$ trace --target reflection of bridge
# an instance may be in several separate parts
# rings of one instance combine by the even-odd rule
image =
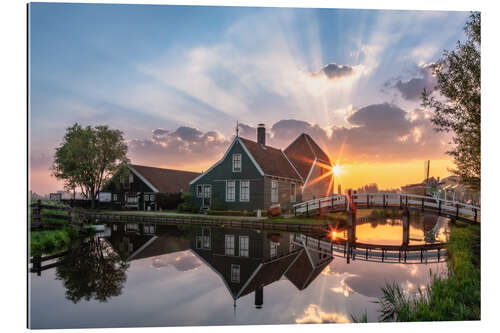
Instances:
[[[301,234],[294,234],[293,243],[307,248],[313,251],[332,253],[333,256],[346,258],[348,263],[352,260],[357,260],[392,263],[434,263],[446,261],[446,244],[441,243],[418,245],[380,245],[351,242],[342,239],[330,240],[326,240]]]
[[[426,196],[412,194],[396,193],[359,193],[352,194],[351,205],[354,204],[356,208],[363,209],[380,208],[384,209],[389,208],[416,210],[470,223],[480,221],[480,207],[474,206],[468,204]],[[337,212],[349,210],[347,204],[349,201],[347,195],[331,195],[333,196],[315,199],[294,205],[294,211],[295,215],[302,215],[317,214],[321,212]]]

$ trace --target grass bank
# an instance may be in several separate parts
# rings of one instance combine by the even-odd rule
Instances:
[[[397,284],[389,284],[382,288],[383,296],[378,299],[381,314],[380,321],[399,321],[403,322],[420,321],[453,321],[480,320],[480,225],[464,225],[458,224],[452,227],[447,247],[448,253],[448,277],[433,276],[425,291],[421,291],[415,296],[407,296]],[[359,321],[366,321],[365,314]],[[353,316],[353,321],[358,321],[357,317]]]
[[[62,250],[70,244],[72,239],[78,237],[78,231],[72,228],[64,228],[56,230],[52,230],[30,231],[30,252],[31,256],[33,256],[45,254],[49,254],[53,252]]]

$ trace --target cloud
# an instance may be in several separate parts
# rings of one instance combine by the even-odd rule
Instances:
[[[432,64],[424,64],[417,67],[417,76],[409,79],[405,81],[399,80],[392,84],[390,82],[386,82],[385,87],[390,86],[395,89],[399,91],[404,99],[409,100],[418,100],[420,97],[424,88],[431,91],[435,89],[437,82],[435,77],[432,72]]]
[[[175,254],[169,254],[160,256],[153,258],[152,262],[152,266],[156,268],[160,269],[164,267],[171,266],[175,267],[179,271],[187,271],[195,269],[201,265],[202,263],[198,258],[189,252],[182,252]]]
[[[181,126],[174,131],[170,131],[160,128],[153,130],[151,139],[133,139],[128,142],[130,156],[134,163],[143,163],[147,165],[151,165],[175,167],[184,167],[202,162],[206,162],[214,157],[218,157],[228,146],[231,140],[225,138],[221,133],[216,130],[204,132],[192,127],[185,126]]]
[[[339,79],[345,77],[350,76],[354,74],[354,70],[352,66],[348,65],[343,65],[334,63],[330,63],[326,65],[317,73],[314,73],[314,75],[319,75],[324,74],[327,78],[332,79]]]
[[[317,304],[311,304],[305,309],[303,317],[297,318],[295,322],[299,324],[308,323],[312,323],[316,324],[323,323],[349,323],[350,321],[346,315],[333,312],[324,312]]]
[[[417,108],[407,111],[394,104],[384,103],[368,105],[360,108],[346,108],[345,120],[346,126],[332,126],[324,128],[306,121],[294,119],[282,119],[267,127],[266,144],[283,149],[302,133],[307,133],[336,161],[342,151],[341,162],[392,162],[417,159],[443,158],[448,147],[446,134],[435,131],[430,121],[431,113],[424,109]],[[150,139],[135,139],[128,142],[133,163],[138,159],[149,165],[186,168],[202,164],[207,168],[221,158],[234,137],[226,138],[216,130],[203,132],[193,127],[182,126],[173,131],[159,128],[154,130]],[[240,122],[239,127],[240,136],[256,141],[256,127]]]

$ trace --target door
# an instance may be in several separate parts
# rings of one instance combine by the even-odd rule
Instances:
[[[203,200],[202,207],[207,208],[209,208],[211,204],[211,185],[203,185]]]

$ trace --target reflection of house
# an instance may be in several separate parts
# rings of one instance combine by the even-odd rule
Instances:
[[[117,173],[104,188],[103,192],[112,192],[112,202],[119,202],[123,207],[144,210],[158,210],[157,199],[157,193],[182,193],[189,190],[189,182],[193,179],[197,177],[199,173],[167,169],[136,165],[128,165],[128,172]]]
[[[303,290],[307,288],[333,259],[331,255],[329,255],[324,252],[314,251],[305,247],[300,253],[294,265],[289,268],[285,275],[289,281],[293,283],[299,290]]]
[[[192,251],[214,271],[219,275],[235,302],[241,297],[255,292],[255,305],[260,308],[263,304],[263,288],[287,275],[290,270],[296,272],[292,276],[301,279],[301,274],[306,275],[303,282],[298,288],[302,290],[307,287],[332,259],[327,260],[322,258],[312,266],[307,262],[312,268],[306,267],[302,270],[298,268],[294,268],[302,257],[315,257],[315,254],[306,249],[293,247],[290,242],[289,234],[285,238],[278,234],[274,234],[253,230],[247,230],[219,228],[199,228],[194,231],[191,242]],[[302,273],[306,271],[310,273]]]
[[[111,235],[107,240],[121,258],[127,261],[142,259],[185,250],[189,249],[189,239],[178,237],[181,233],[176,227],[168,226],[161,226],[150,224],[128,223],[126,224],[113,224],[111,227]]]
[[[330,165],[328,157],[309,135],[303,134],[296,139],[285,151],[266,145],[266,136],[264,124],[260,124],[257,130],[257,142],[236,136],[223,157],[207,171],[190,182],[193,199],[193,203],[203,209],[230,210],[248,210],[265,209],[277,204],[286,209],[295,203],[313,196],[324,196],[327,192],[324,187],[328,187],[329,179],[324,179],[307,191],[308,182],[327,172],[327,168],[320,168],[320,163]]]

